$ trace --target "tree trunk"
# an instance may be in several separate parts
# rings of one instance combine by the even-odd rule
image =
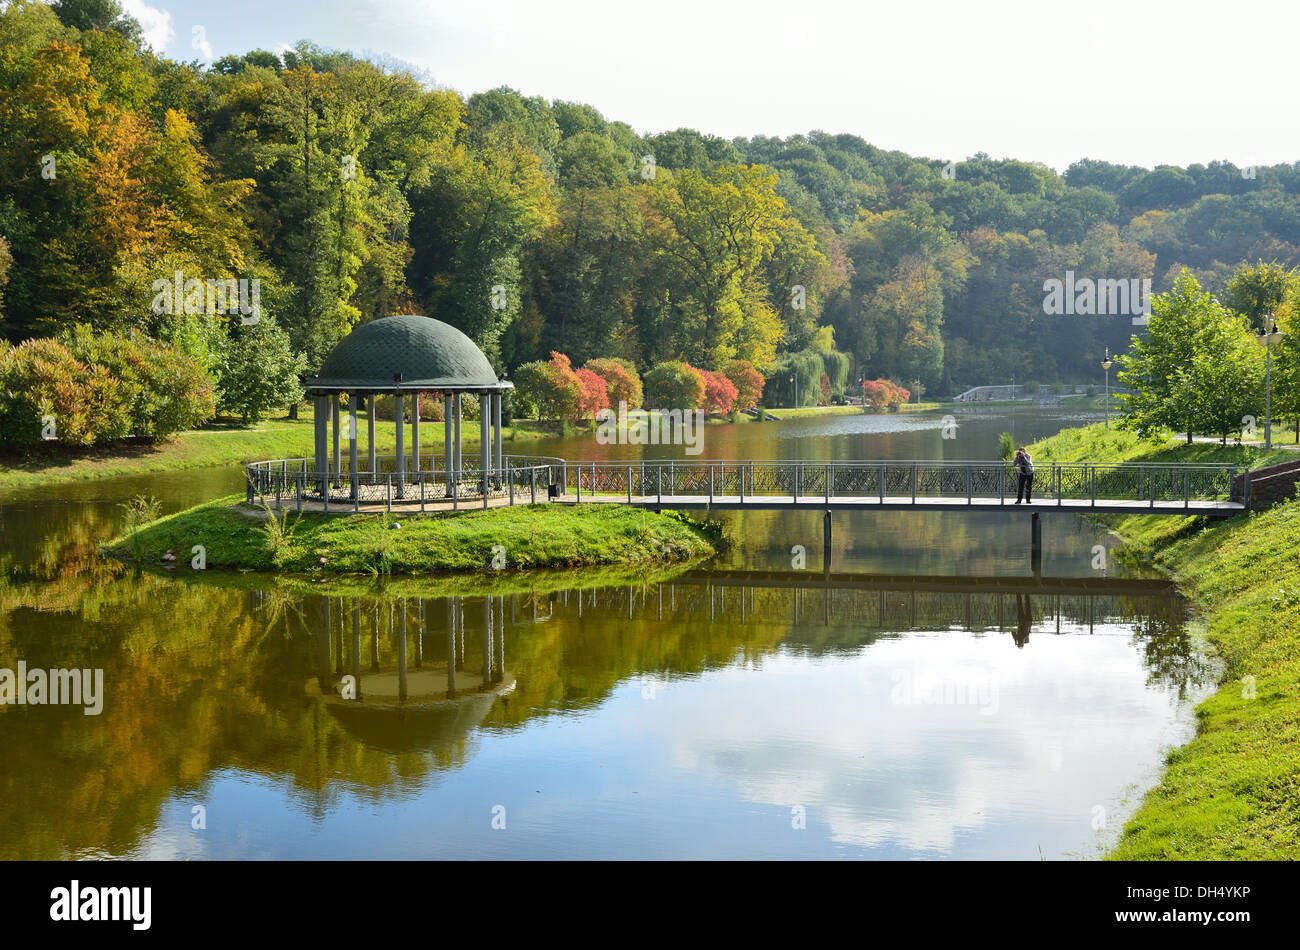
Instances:
[[[299,404],[295,402],[289,405],[288,418],[292,420],[297,420],[299,417]]]

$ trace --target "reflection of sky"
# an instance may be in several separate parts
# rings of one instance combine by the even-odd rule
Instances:
[[[1104,807],[1111,834],[1123,821],[1121,802],[1137,800],[1133,783],[1152,780],[1163,747],[1186,737],[1188,705],[1146,684],[1147,671],[1125,627],[1098,626],[1095,635],[1064,627],[1062,636],[1036,631],[1025,649],[1017,649],[1007,634],[930,633],[881,640],[855,653],[813,657],[788,651],[689,678],[625,681],[602,703],[579,714],[539,718],[512,732],[480,732],[464,766],[419,780],[394,802],[332,789],[329,807],[315,813],[279,783],[233,769],[214,774],[199,790],[171,802],[138,853],[148,857],[501,858],[939,857],[1036,859],[1097,852],[1094,807]],[[207,831],[190,830],[190,807],[197,802],[207,806]],[[919,703],[933,684],[958,702]],[[506,806],[506,830],[490,828],[494,805]],[[793,806],[806,809],[806,830],[792,829]]]

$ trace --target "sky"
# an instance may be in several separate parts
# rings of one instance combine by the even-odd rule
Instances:
[[[1227,160],[1243,167],[1300,161],[1300,124],[1294,103],[1300,60],[1294,53],[1300,4],[1273,0],[1219,4],[1100,0],[1062,6],[1035,0],[893,0],[822,0],[722,2],[688,0],[118,0],[140,21],[153,47],[176,59],[202,61],[255,48],[278,50],[305,38],[324,47],[395,56],[465,96],[506,84],[528,95],[587,103],[644,134],[686,127],[723,137],[782,136],[814,130],[855,133],[877,146],[935,159],[960,160],[979,152],[1043,163],[1060,171],[1082,157],[1147,167]]]

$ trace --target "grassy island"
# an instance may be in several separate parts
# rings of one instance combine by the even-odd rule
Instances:
[[[193,547],[201,544],[207,568],[328,574],[420,574],[612,565],[653,565],[698,559],[712,554],[721,542],[720,528],[682,516],[613,505],[571,506],[543,504],[450,514],[413,513],[330,515],[309,512],[280,514],[246,507],[239,496],[230,496],[149,522],[105,545],[107,552],[120,559],[155,566],[174,564],[181,570],[192,570]]]
[[[1300,852],[1300,545],[1300,501],[1289,501],[1265,511],[1216,522],[1195,518],[1132,516],[1103,518],[1137,552],[1174,576],[1203,619],[1206,637],[1224,664],[1218,690],[1197,707],[1198,729],[1193,741],[1168,753],[1164,774],[1126,826],[1111,858],[1133,860],[1177,859],[1184,860],[1294,859]],[[1065,431],[1030,448],[1036,461],[1274,461],[1259,448],[1140,440],[1131,434],[1095,426]]]

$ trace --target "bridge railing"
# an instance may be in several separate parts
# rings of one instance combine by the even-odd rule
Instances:
[[[794,499],[871,498],[892,502],[930,498],[1005,499],[1016,495],[1018,472],[1007,462],[893,461],[865,462],[713,460],[709,461],[639,460],[632,462],[569,462],[563,473],[562,494],[579,497],[622,496],[634,499],[696,497],[740,499],[761,496],[788,496]],[[1032,493],[1037,500],[1179,502],[1228,500],[1232,497],[1233,477],[1244,470],[1238,465],[1207,463],[1074,463],[1044,462],[1036,464]]]
[[[564,482],[565,459],[535,456],[504,456],[502,468],[481,469],[477,458],[464,457],[459,465],[449,465],[444,456],[421,454],[418,460],[408,456],[400,468],[394,456],[377,456],[373,467],[363,454],[355,471],[349,468],[346,454],[339,470],[331,463],[326,469],[317,470],[313,459],[284,459],[255,462],[246,466],[246,503],[302,509],[304,502],[321,503],[326,511],[336,508],[359,509],[362,504],[409,505],[451,502],[454,508],[486,505],[489,499],[500,499],[512,504],[547,498],[548,487]]]

